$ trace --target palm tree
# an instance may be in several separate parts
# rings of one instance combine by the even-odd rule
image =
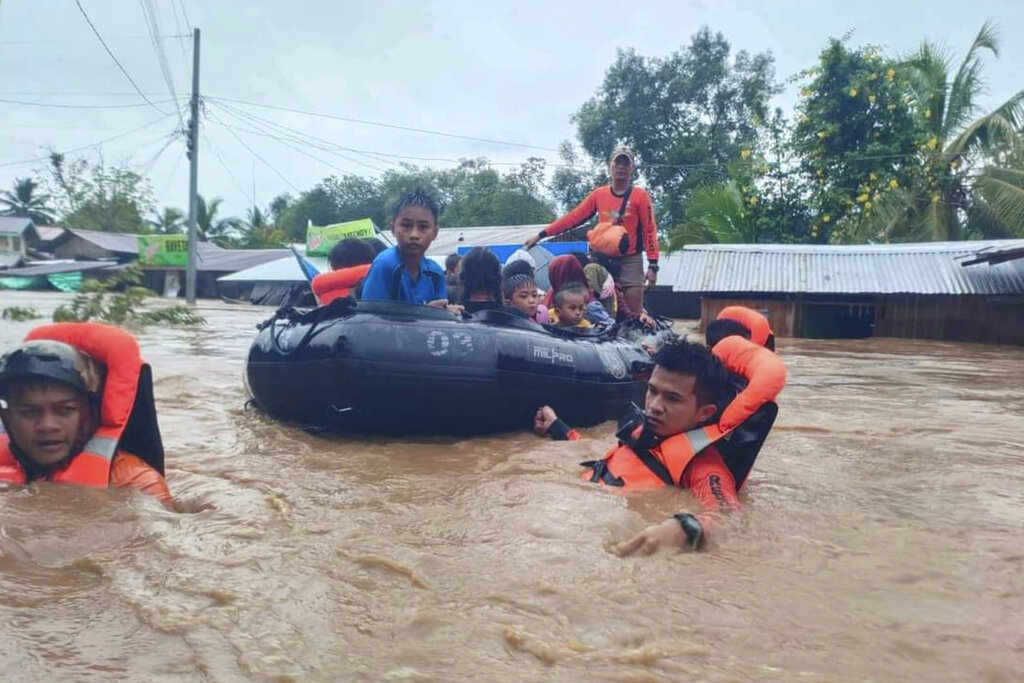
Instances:
[[[213,198],[208,203],[202,195],[197,195],[196,220],[197,232],[201,240],[214,242],[220,246],[229,246],[235,237],[235,233],[239,230],[241,223],[237,218],[226,218],[220,219],[216,216],[223,200],[219,198]]]
[[[0,211],[0,215],[29,218],[36,224],[48,224],[54,221],[54,210],[46,204],[52,198],[48,195],[35,193],[40,184],[31,178],[18,178],[14,180],[13,191],[0,191],[0,204],[5,205],[6,209]]]
[[[279,229],[272,223],[268,222],[268,215],[258,207],[254,206],[247,211],[247,220],[241,225],[242,235],[239,241],[244,246],[248,248],[257,248],[281,246],[285,241],[284,231]]]
[[[700,243],[751,243],[756,241],[755,227],[749,211],[745,209],[742,193],[734,180],[723,183],[708,184],[699,187],[695,190],[686,206],[684,221],[671,231],[668,241],[668,250],[674,251],[680,249],[687,244]]]
[[[156,234],[181,234],[186,227],[185,214],[179,209],[171,207],[165,207],[161,213],[154,212],[153,216],[148,222]]]
[[[1019,91],[990,113],[979,117],[977,99],[985,91],[981,75],[983,50],[999,56],[998,35],[995,26],[985,22],[963,60],[954,73],[952,57],[927,41],[905,62],[910,79],[913,97],[924,121],[926,137],[922,144],[922,154],[925,160],[925,173],[921,186],[887,192],[875,216],[865,224],[866,238],[957,240],[973,236],[1024,235],[1024,164],[1020,164],[1024,118],[1024,90]]]

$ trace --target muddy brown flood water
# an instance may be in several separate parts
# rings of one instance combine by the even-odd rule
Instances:
[[[201,330],[149,330],[140,335],[144,356],[153,366],[171,489],[183,511],[173,513],[138,495],[42,485],[0,490],[0,677],[4,680],[514,680],[518,681],[803,680],[1022,680],[1024,666],[1024,349],[881,339],[858,341],[781,340],[780,351],[791,369],[778,420],[744,494],[745,510],[729,522],[709,552],[619,560],[608,548],[649,524],[693,503],[684,492],[668,491],[627,498],[576,481],[576,463],[602,454],[614,430],[609,423],[586,431],[581,443],[554,443],[523,433],[465,440],[322,439],[246,410],[241,375],[254,327],[270,310],[212,304],[201,306],[210,323]],[[0,306],[31,303],[48,315],[62,296],[3,293]],[[14,345],[33,324],[0,322],[0,349]]]

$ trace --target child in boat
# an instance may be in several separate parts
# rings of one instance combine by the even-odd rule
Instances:
[[[516,254],[508,261],[502,272],[502,282],[509,282],[515,277],[523,276],[534,284],[534,296],[535,302],[533,312],[524,311],[529,319],[540,324],[551,324],[548,307],[542,302],[543,294],[536,285],[536,277],[534,265],[528,254],[522,252],[526,258],[516,258]],[[506,301],[509,295],[505,293]]]
[[[465,313],[474,313],[482,310],[503,308],[501,286],[501,266],[496,256],[486,248],[477,247],[470,250],[463,258],[459,272],[459,282],[462,293],[462,302]]]
[[[588,328],[593,327],[592,323],[584,318],[584,314],[587,304],[587,291],[583,285],[574,282],[564,286],[554,295],[553,300],[554,305],[549,312],[552,324],[562,327]]]
[[[416,190],[401,197],[392,208],[391,228],[398,245],[382,252],[376,257],[363,283],[362,299],[390,300],[427,305],[442,308],[447,305],[444,270],[425,255],[438,233],[438,219],[440,208],[436,201],[421,190]]]
[[[334,245],[329,254],[330,272],[318,274],[312,281],[311,287],[320,305],[326,305],[335,299],[352,295],[357,291],[359,285],[367,274],[376,255],[372,246],[365,240],[357,238],[347,238]]]
[[[527,273],[516,273],[503,279],[502,284],[503,293],[507,310],[512,313],[535,321],[535,317],[537,310],[537,287],[533,276]]]

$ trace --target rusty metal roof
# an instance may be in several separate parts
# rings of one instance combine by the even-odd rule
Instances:
[[[838,294],[933,294],[956,295],[970,294],[991,295],[1007,294],[1024,295],[1024,261],[962,267],[963,260],[985,249],[1000,249],[1019,244],[1019,240],[975,241],[876,245],[761,245],[737,244],[692,245],[661,258],[660,285],[670,285],[675,292],[705,293],[716,292]]]

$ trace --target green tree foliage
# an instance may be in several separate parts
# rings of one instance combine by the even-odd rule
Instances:
[[[281,247],[287,241],[284,231],[274,225],[270,220],[270,216],[258,207],[254,206],[248,210],[246,220],[239,225],[240,235],[237,243],[246,248],[270,248]]]
[[[153,232],[159,234],[181,234],[187,231],[186,216],[182,210],[172,207],[165,207],[161,212],[154,212],[148,222]]]
[[[637,152],[643,173],[658,202],[659,219],[665,229],[684,219],[686,203],[694,189],[707,183],[728,180],[727,165],[738,157],[741,149],[754,147],[769,117],[769,99],[780,90],[774,79],[774,62],[770,52],[753,55],[741,50],[732,58],[730,45],[723,35],[704,27],[693,36],[689,45],[665,58],[644,58],[632,50],[620,50],[596,94],[574,115],[579,141],[595,162],[603,164],[616,144],[626,143]]]
[[[155,207],[149,180],[125,167],[107,167],[103,162],[91,163],[83,157],[68,161],[63,154],[51,153],[49,166],[51,193],[56,201],[60,224],[71,228],[124,233],[150,233],[150,227],[144,216],[151,214]]]
[[[243,223],[236,218],[222,218],[218,217],[219,209],[223,201],[221,198],[214,198],[208,201],[200,194],[197,198],[196,213],[196,228],[199,239],[205,241],[209,241],[223,247],[231,246]]]
[[[47,204],[51,199],[49,195],[38,192],[39,184],[35,179],[27,178],[15,178],[12,190],[0,191],[0,206],[5,207],[0,212],[0,216],[9,216],[29,218],[38,225],[48,224],[54,222],[54,210]]]
[[[975,237],[1024,236],[1024,164],[1020,164],[1024,141],[1021,131],[1024,120],[1024,90],[1019,91],[990,113],[978,117],[978,97],[984,90],[982,55],[986,52],[999,56],[998,35],[993,25],[985,23],[960,64],[956,66],[952,56],[927,41],[905,62],[914,109],[926,138],[920,145],[920,172],[913,183],[900,188],[885,199],[884,220],[867,221],[861,236],[868,239],[929,240],[954,240]]]
[[[545,168],[543,160],[532,158],[510,173],[502,174],[494,170],[485,159],[465,160],[453,169],[434,169],[406,165],[402,169],[388,171],[378,178],[366,178],[350,175],[326,178],[310,190],[301,193],[296,199],[283,194],[270,203],[275,226],[283,231],[287,240],[300,241],[305,239],[307,224],[323,225],[369,217],[382,229],[390,223],[390,207],[405,193],[420,188],[432,194],[442,206],[440,224],[445,227],[458,227],[488,225],[516,225],[548,222],[554,218],[554,207],[544,196]]]
[[[125,268],[115,277],[108,280],[86,280],[82,286],[82,291],[75,295],[70,304],[58,307],[53,314],[53,322],[81,322],[96,320],[115,325],[144,327],[151,325],[189,326],[205,324],[205,319],[188,306],[168,306],[145,311],[145,302],[153,293],[142,285],[142,271],[135,263]]]
[[[913,99],[909,96],[906,69],[894,60],[885,57],[874,47],[850,48],[834,38],[820,54],[818,64],[802,74],[811,80],[800,90],[801,100],[797,107],[799,118],[793,130],[792,143],[799,158],[809,196],[809,204],[816,217],[811,230],[812,241],[820,242],[855,239],[865,218],[871,218],[883,194],[911,184],[919,169],[918,152],[927,139],[915,113]]]

